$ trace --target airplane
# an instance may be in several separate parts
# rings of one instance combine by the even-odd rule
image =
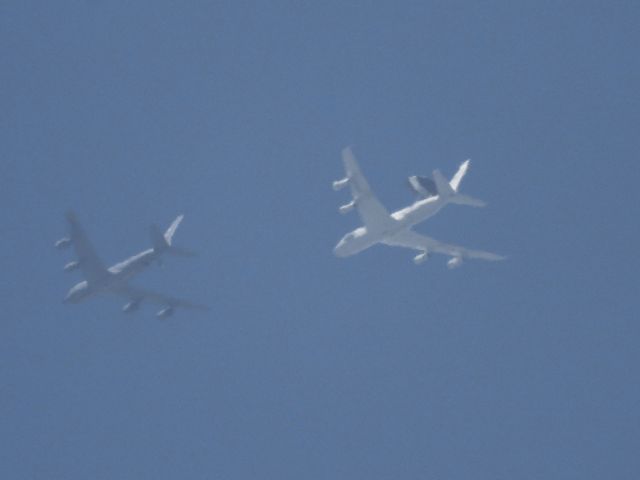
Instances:
[[[98,256],[74,213],[69,211],[66,215],[70,235],[55,242],[55,248],[63,249],[73,245],[78,259],[66,264],[63,270],[68,272],[80,269],[86,279],[71,288],[65,298],[63,303],[78,303],[90,297],[100,294],[108,293],[122,296],[129,301],[121,308],[126,314],[136,311],[143,300],[160,305],[162,309],[157,312],[157,317],[162,318],[171,316],[178,307],[187,309],[206,310],[205,306],[199,305],[167,295],[146,290],[130,285],[127,281],[143,271],[155,262],[160,264],[162,255],[167,254],[182,256],[194,256],[194,252],[172,245],[172,239],[184,216],[180,214],[163,234],[155,224],[149,228],[153,247],[130,257],[125,260],[107,268]]]
[[[337,191],[349,185],[353,200],[339,208],[340,213],[344,214],[356,209],[364,225],[346,234],[334,248],[334,254],[338,257],[347,257],[358,253],[376,244],[409,248],[421,252],[412,259],[416,265],[429,259],[431,252],[450,256],[447,265],[450,270],[462,266],[464,259],[480,259],[492,261],[504,260],[506,257],[496,254],[443,243],[430,237],[415,232],[411,228],[434,215],[449,203],[479,207],[486,206],[485,202],[458,192],[460,184],[469,167],[470,161],[465,160],[449,182],[438,170],[433,170],[433,179],[416,176],[409,177],[410,187],[422,197],[411,205],[390,214],[375,196],[361,171],[351,148],[347,147],[341,153],[347,176],[332,183],[333,189]]]

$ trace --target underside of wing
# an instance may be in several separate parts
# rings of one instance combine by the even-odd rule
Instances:
[[[69,226],[71,242],[74,247],[77,256],[78,266],[89,283],[97,282],[105,278],[109,273],[93,247],[84,230],[73,212],[68,212],[66,216]]]
[[[493,261],[503,260],[505,257],[497,254],[478,250],[474,250],[455,245],[444,243],[427,236],[419,234],[411,230],[405,230],[382,242],[391,246],[405,247],[428,253],[437,253],[461,259],[463,258],[478,259]]]
[[[344,163],[346,174],[346,179],[334,183],[334,185],[339,187],[348,183],[353,199],[351,203],[341,207],[340,211],[345,213],[354,207],[356,208],[363,223],[370,230],[383,230],[393,221],[386,209],[374,195],[366,179],[361,171],[350,147],[346,147],[342,152],[343,163]]]

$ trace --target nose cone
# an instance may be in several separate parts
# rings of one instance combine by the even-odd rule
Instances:
[[[334,247],[333,252],[336,257],[345,257],[346,255],[344,249],[344,244],[345,244],[344,240],[342,240]]]

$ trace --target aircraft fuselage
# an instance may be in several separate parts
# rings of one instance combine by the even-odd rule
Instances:
[[[426,220],[434,215],[447,204],[446,200],[442,200],[439,196],[433,196],[416,202],[409,206],[392,213],[390,216],[391,221],[388,225],[388,227],[378,231],[371,231],[364,227],[360,227],[346,234],[338,243],[334,249],[334,254],[339,257],[344,257],[354,255],[384,240],[392,238],[395,234],[408,229]]]
[[[86,280],[78,283],[70,289],[64,300],[65,303],[78,303],[98,293],[110,290],[125,282],[134,276],[140,273],[150,266],[160,255],[152,248],[141,252],[131,257],[108,268],[109,274],[103,280],[89,284]]]
[[[126,280],[138,274],[143,271],[151,265],[153,261],[159,258],[158,254],[152,247],[108,268],[109,272],[117,276],[122,280]]]

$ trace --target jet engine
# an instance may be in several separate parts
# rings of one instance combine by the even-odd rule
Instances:
[[[340,180],[337,180],[332,183],[333,190],[336,191],[343,189],[349,182],[349,178],[347,177]]]
[[[122,311],[125,313],[130,313],[135,311],[139,308],[140,304],[140,300],[133,300],[123,306]]]
[[[71,261],[64,266],[63,269],[66,272],[70,272],[75,270],[79,268],[80,264],[80,262],[78,261]]]
[[[59,249],[63,249],[67,248],[72,244],[71,239],[67,237],[64,237],[55,242],[54,246]]]
[[[458,268],[459,267],[463,264],[463,260],[462,257],[457,256],[452,258],[447,261],[447,267],[450,269]]]
[[[352,211],[356,204],[355,200],[354,200],[349,203],[341,206],[339,207],[339,211],[341,214],[345,214],[351,211]]]
[[[429,259],[430,255],[429,253],[425,251],[415,256],[413,260],[416,265],[418,265]]]
[[[156,316],[160,318],[165,318],[171,316],[174,312],[174,308],[170,306],[164,308],[157,312]]]

